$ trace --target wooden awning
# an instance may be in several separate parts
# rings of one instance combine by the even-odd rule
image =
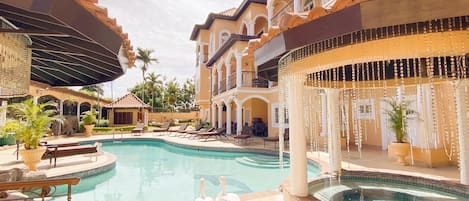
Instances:
[[[122,28],[116,24],[116,20],[108,17],[106,9],[97,5],[97,0],[0,0],[0,17],[12,24],[16,29],[0,28],[0,33],[27,35],[33,43],[28,47],[32,49],[31,80],[42,82],[54,86],[78,86],[94,84],[113,80],[124,74],[125,70],[134,65],[135,55],[126,34],[122,32]]]

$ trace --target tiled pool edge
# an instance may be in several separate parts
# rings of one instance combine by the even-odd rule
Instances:
[[[392,184],[401,184],[419,187],[438,191],[464,197],[469,197],[469,186],[464,185],[459,183],[443,180],[437,180],[428,178],[397,174],[380,172],[363,171],[359,171],[343,170],[339,180],[348,181],[363,181],[384,182]],[[309,187],[327,182],[328,182],[332,179],[338,180],[335,178],[327,175],[323,175],[318,177],[312,181],[308,185]]]
[[[47,178],[51,179],[69,178],[72,177],[78,177],[83,179],[84,178],[89,177],[103,173],[111,170],[115,168],[116,164],[116,159],[118,158],[112,154],[106,152],[105,154],[109,155],[107,156],[112,156],[111,160],[103,165],[99,166],[100,167],[87,169],[81,171],[69,173],[61,175],[50,177]]]

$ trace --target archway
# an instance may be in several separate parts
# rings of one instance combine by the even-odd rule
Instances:
[[[268,29],[268,22],[266,17],[264,16],[258,16],[255,18],[254,25],[254,34],[259,37],[264,33],[266,33]]]
[[[261,98],[253,96],[249,97],[242,102],[242,122],[244,127],[248,126],[248,128],[251,132],[252,135],[264,137],[268,135],[269,120],[268,111],[268,103],[265,98]]]

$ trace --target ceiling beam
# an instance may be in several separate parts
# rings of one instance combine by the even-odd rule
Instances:
[[[36,50],[44,52],[57,53],[69,55],[74,55],[85,56],[81,53],[79,53],[68,51],[63,50],[63,49],[51,47],[41,47],[37,45],[32,45],[27,47],[33,50]]]
[[[37,59],[32,60],[39,63],[40,63],[46,66],[52,65],[50,64],[51,62],[53,66],[54,65],[58,65],[57,66],[67,70],[68,72],[65,73],[70,74],[70,77],[74,77],[74,75],[79,75],[79,74],[85,77],[96,80],[100,80],[96,77],[91,75],[92,73],[88,71],[87,73],[82,72],[61,63],[53,60],[46,61],[42,61]],[[81,78],[76,77],[76,79],[82,81],[86,83],[86,81]],[[48,63],[45,62],[50,62]],[[76,64],[71,64],[74,65]]]
[[[0,33],[15,34],[25,34],[31,36],[44,36],[63,37],[69,37],[69,35],[61,33],[56,32],[52,32],[44,30],[23,29],[10,29],[0,28]]]

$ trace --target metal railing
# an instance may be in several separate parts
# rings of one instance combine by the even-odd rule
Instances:
[[[72,185],[76,185],[80,182],[80,178],[66,178],[64,179],[48,179],[40,180],[22,181],[4,182],[0,182],[0,191],[14,190],[18,190],[27,191],[31,194],[35,195],[34,198],[42,198],[43,201],[47,197],[53,197],[64,196],[55,194],[56,192],[56,187],[60,185],[68,185],[66,197],[68,201],[70,201],[72,192],[71,187]]]
[[[218,84],[214,84],[214,85],[212,89],[212,95],[214,96],[218,95]]]
[[[257,79],[254,71],[243,71],[242,74],[242,87],[246,87],[263,88],[267,88],[269,87],[268,80],[261,77],[257,77]]]
[[[235,88],[236,88],[236,82],[237,76],[236,78],[236,73],[231,73],[233,74],[229,75],[228,80],[229,78],[229,84],[228,88],[229,90]]]
[[[219,89],[219,93],[222,93],[226,91],[226,79],[223,79],[220,84]]]
[[[289,12],[293,12],[293,0],[292,0],[277,12],[272,18],[272,25],[274,26],[278,26],[281,18],[285,13]]]

